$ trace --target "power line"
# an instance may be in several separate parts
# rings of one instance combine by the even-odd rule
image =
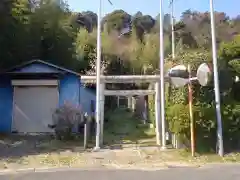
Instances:
[[[108,2],[112,5],[114,4],[110,1],[112,0],[108,0]]]

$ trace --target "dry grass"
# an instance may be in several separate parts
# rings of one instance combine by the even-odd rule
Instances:
[[[78,151],[80,152],[68,150],[56,152],[49,153],[45,153],[34,155],[30,155],[22,157],[15,159],[10,158],[1,160],[1,168],[10,169],[26,168],[51,167],[104,167],[122,168],[131,167],[166,167],[166,160],[175,160],[177,159],[171,156],[176,154],[172,153],[164,153],[158,150],[158,148],[136,148],[136,144],[135,147],[128,147],[131,145],[127,145],[129,146],[120,150],[112,150],[106,149],[99,152],[90,152],[84,151],[86,152]]]
[[[196,155],[196,157],[191,157],[190,153],[184,150],[175,150],[171,149],[164,151],[155,146],[155,139],[153,129],[143,125],[138,125],[136,119],[133,119],[130,113],[114,112],[112,117],[113,121],[106,125],[105,138],[105,148],[99,152],[94,152],[90,149],[84,150],[80,141],[65,142],[49,139],[40,141],[34,145],[34,149],[30,149],[31,145],[27,144],[27,140],[18,139],[13,142],[10,140],[5,140],[1,143],[8,143],[1,146],[7,146],[7,152],[13,152],[19,148],[25,152],[21,155],[15,156],[9,155],[0,159],[0,169],[38,168],[41,167],[81,167],[88,168],[86,167],[107,168],[149,168],[147,169],[163,168],[175,166],[187,166],[191,165],[198,166],[207,163],[211,163],[240,162],[240,154],[238,153],[229,154],[222,158],[214,154]]]
[[[140,144],[129,144],[123,145],[121,149],[116,150],[104,149],[99,152],[92,152],[90,148],[88,151],[83,151],[82,147],[77,147],[65,149],[61,149],[61,144],[51,142],[48,144],[49,148],[53,148],[52,146],[54,145],[59,148],[59,151],[29,155],[17,158],[7,158],[1,159],[0,164],[0,169],[11,169],[28,168],[51,167],[80,167],[85,168],[89,167],[100,168],[147,168],[152,169],[159,168],[163,168],[175,166],[198,166],[207,163],[211,163],[240,162],[240,154],[231,154],[227,155],[223,158],[213,154],[207,155],[198,155],[194,158],[191,157],[189,153],[183,150],[169,150],[163,151],[156,147],[144,147]],[[43,148],[47,148],[47,144],[45,143]]]

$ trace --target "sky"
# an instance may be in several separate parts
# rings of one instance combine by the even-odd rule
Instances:
[[[130,14],[134,14],[138,11],[140,11],[144,14],[148,14],[154,17],[159,13],[159,4],[160,6],[159,0],[111,0],[114,5],[110,5],[107,0],[103,0],[103,6],[102,11],[103,15],[104,15],[117,9],[122,9]],[[204,12],[209,10],[209,0],[175,0],[174,17],[179,18],[182,12],[188,9],[196,10],[199,11]],[[214,0],[214,9],[217,11],[225,12],[228,16],[233,17],[240,14],[240,10],[239,8],[240,4],[240,0]],[[98,9],[99,0],[67,0],[71,10],[77,11],[78,12],[85,11],[89,10],[97,13]],[[164,14],[170,13],[169,0],[164,0],[164,9],[163,7]]]

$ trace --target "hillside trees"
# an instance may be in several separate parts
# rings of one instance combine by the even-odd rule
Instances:
[[[71,21],[72,15],[65,3],[60,6],[58,4],[48,0],[41,0],[38,6],[33,7],[30,1],[26,0],[12,0],[10,1],[1,1],[0,3],[4,10],[0,12],[2,20],[0,23],[1,29],[0,45],[1,49],[0,57],[1,61],[1,69],[18,64],[22,62],[34,59],[40,59],[50,61],[54,63],[66,66],[73,69],[77,63],[74,52],[75,52],[75,43],[74,43],[76,35],[75,21]]]

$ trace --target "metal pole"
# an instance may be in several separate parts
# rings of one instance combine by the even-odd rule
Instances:
[[[159,62],[160,70],[160,84],[161,90],[160,94],[161,102],[161,116],[162,134],[162,141],[161,146],[162,144],[162,149],[166,149],[166,135],[165,118],[165,95],[164,78],[164,48],[163,25],[163,0],[160,0],[160,54],[159,52],[160,58],[160,64]]]
[[[189,81],[188,85],[188,89],[189,103],[189,109],[190,125],[191,141],[191,151],[193,158],[195,155],[195,142],[194,135],[195,137],[194,133],[195,135],[194,130],[194,120],[193,116],[192,103],[193,100],[192,95],[192,84],[190,78],[191,80],[191,68],[189,63],[188,65]]]
[[[209,0],[210,4],[210,8],[211,24],[212,43],[212,48],[213,66],[214,79],[215,99],[216,107],[217,123],[218,127],[217,128],[218,148],[218,154],[221,156],[225,155],[224,154],[223,144],[222,125],[221,115],[221,111],[220,107],[221,107],[220,103],[220,99],[219,82],[218,72],[217,57],[216,43],[215,26],[214,10],[213,5],[213,0]]]
[[[100,124],[101,116],[100,110],[101,112],[100,94],[100,83],[101,59],[101,14],[102,4],[102,0],[99,0],[98,18],[97,31],[97,51],[96,68],[96,143],[95,150],[101,149],[100,148],[100,132],[101,128]]]
[[[172,37],[171,41],[172,39],[172,58],[174,61],[175,57],[175,38],[174,23],[174,0],[171,0],[171,25]]]
[[[174,61],[175,57],[175,39],[174,24],[174,0],[172,0],[170,1],[171,11],[171,28],[172,38],[171,36],[172,43],[171,48],[172,46],[172,58]],[[172,136],[172,144],[175,149],[177,147],[176,143],[177,145],[177,141],[176,134],[173,133]],[[170,98],[171,86],[171,80],[169,83],[169,100]]]
[[[161,107],[160,103],[161,105],[160,100],[160,86],[159,82],[156,82],[155,85],[155,125],[156,139],[156,143],[157,145],[161,145],[161,135],[160,131],[161,133],[160,116],[160,107]]]
[[[105,97],[104,93],[105,89],[105,83],[102,83],[101,81],[100,88],[101,88],[100,90],[101,94],[100,92],[100,98],[101,112],[100,110],[101,117],[101,121],[100,125],[101,123],[101,128],[100,133],[101,131],[100,136],[100,146],[103,146],[104,139],[103,141],[104,135],[104,113]]]

